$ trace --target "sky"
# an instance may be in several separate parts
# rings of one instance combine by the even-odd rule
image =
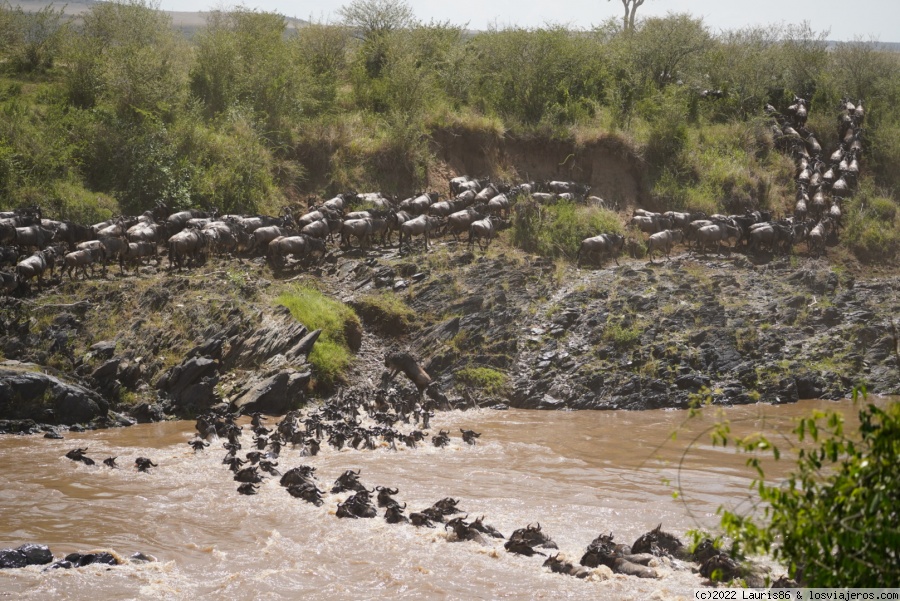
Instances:
[[[701,18],[712,31],[737,29],[750,25],[761,25],[777,23],[796,24],[807,21],[815,32],[828,32],[828,39],[837,41],[872,40],[884,42],[900,42],[900,0],[647,0],[638,10],[637,17],[664,16],[669,12],[688,13]],[[621,0],[567,0],[559,2],[539,0],[407,0],[420,21],[447,21],[455,25],[467,25],[468,29],[481,30],[494,26],[539,27],[548,24],[562,24],[574,28],[587,29],[610,18],[622,19],[624,11]],[[249,0],[235,1],[207,0],[159,0],[163,10],[192,12],[239,4],[263,11],[280,13],[286,16],[323,22],[340,20],[336,11],[351,0]]]

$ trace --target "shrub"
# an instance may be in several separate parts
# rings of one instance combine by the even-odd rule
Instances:
[[[603,208],[583,206],[571,201],[561,201],[552,205],[542,205],[530,200],[524,200],[519,203],[513,219],[512,234],[513,243],[524,250],[551,257],[565,257],[573,259],[583,239],[605,233],[623,233],[623,227],[621,221],[615,212]]]
[[[724,532],[734,538],[736,550],[769,552],[778,560],[786,562],[790,575],[809,587],[863,587],[878,583],[900,583],[900,536],[894,492],[900,485],[900,473],[896,468],[900,455],[900,403],[894,402],[882,409],[870,403],[859,410],[859,431],[849,435],[845,433],[843,415],[833,411],[818,411],[799,421],[794,433],[799,443],[804,443],[797,452],[797,467],[784,482],[766,483],[757,452],[770,453],[778,461],[781,453],[766,438],[758,434],[733,441],[726,425],[721,425],[713,440],[718,444],[727,444],[731,439],[742,451],[755,453],[747,462],[759,475],[754,483],[764,507],[760,519],[721,510]]]
[[[893,224],[897,214],[897,203],[892,199],[884,197],[877,197],[870,200],[868,204],[871,211],[877,219],[885,224]]]
[[[635,324],[626,327],[621,321],[615,321],[609,320],[603,333],[603,339],[622,349],[628,347],[639,341],[641,333],[641,329]]]
[[[328,297],[310,286],[298,286],[290,292],[283,293],[277,297],[276,303],[290,309],[292,316],[311,330],[322,329],[321,334],[309,356],[309,361],[313,368],[317,384],[328,390],[343,379],[343,374],[352,362],[352,354],[347,344],[346,331],[359,325],[359,319],[353,309],[346,305]]]
[[[879,197],[869,199],[861,198],[852,204],[846,218],[846,225],[842,236],[855,255],[863,262],[871,263],[894,260],[900,256],[900,231],[891,219],[885,218],[896,215],[896,206],[891,200]]]

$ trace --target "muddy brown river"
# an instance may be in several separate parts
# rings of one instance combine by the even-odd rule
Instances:
[[[68,435],[64,440],[9,436],[0,437],[0,549],[31,542],[48,544],[56,557],[75,551],[110,549],[125,557],[137,551],[156,556],[158,562],[44,571],[38,566],[0,572],[0,598],[93,600],[222,598],[237,599],[455,599],[686,599],[701,580],[689,571],[659,565],[660,580],[644,580],[597,571],[586,581],[552,573],[541,567],[542,559],[505,553],[501,543],[450,542],[444,530],[386,524],[382,518],[353,520],[335,518],[336,504],[348,495],[328,495],[321,508],[289,496],[274,477],[265,480],[256,496],[239,496],[219,441],[196,455],[186,443],[194,436],[193,422],[171,422]],[[317,457],[304,458],[287,446],[278,461],[281,472],[304,463],[316,467],[320,488],[328,488],[345,469],[360,469],[363,484],[399,487],[397,499],[416,512],[449,495],[473,518],[480,515],[506,535],[535,521],[558,543],[562,555],[577,564],[587,544],[601,532],[614,532],[617,541],[629,543],[658,524],[680,535],[690,528],[715,526],[718,505],[746,506],[751,475],[733,449],[712,448],[705,431],[714,421],[714,409],[685,425],[684,411],[606,412],[473,411],[436,414],[431,430],[451,429],[453,442],[446,448],[335,450],[325,445]],[[733,407],[724,411],[735,432],[790,430],[792,419],[814,408],[842,408],[855,415],[849,402],[805,401],[794,405]],[[73,462],[63,456],[74,447],[86,447],[96,466]],[[472,428],[482,433],[478,446],[467,446],[459,436],[459,428]],[[151,457],[160,467],[139,474],[132,465],[137,456]],[[115,455],[123,468],[112,470],[99,463]],[[243,453],[251,444],[245,428]],[[768,470],[777,477],[782,465]]]

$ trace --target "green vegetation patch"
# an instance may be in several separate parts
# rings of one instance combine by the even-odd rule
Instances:
[[[368,325],[387,335],[396,336],[406,333],[415,319],[417,314],[397,295],[389,292],[375,292],[364,295],[353,303],[357,312]]]
[[[283,293],[276,298],[276,303],[288,308],[293,316],[311,330],[321,329],[322,333],[309,356],[309,360],[313,367],[317,384],[329,388],[343,379],[343,374],[352,362],[352,354],[347,341],[347,332],[359,328],[360,324],[359,318],[351,307],[329,297],[314,288],[307,286],[298,286],[291,291]]]
[[[561,257],[574,259],[582,240],[604,233],[623,233],[623,226],[621,220],[615,212],[597,207],[583,206],[571,201],[561,201],[552,205],[541,205],[533,201],[526,200],[520,202],[520,207],[513,219],[512,240],[515,245],[526,251],[556,258]]]
[[[468,367],[458,370],[455,374],[457,381],[461,384],[479,389],[489,395],[500,395],[505,391],[508,380],[507,374],[491,368],[483,367]]]
[[[641,329],[636,323],[629,326],[624,325],[621,321],[614,321],[610,320],[607,324],[603,334],[604,339],[619,348],[626,348],[640,341]]]

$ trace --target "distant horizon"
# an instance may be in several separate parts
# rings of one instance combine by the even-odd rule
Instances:
[[[719,0],[647,0],[637,11],[637,18],[662,17],[671,12],[686,13],[699,18],[713,31],[735,30],[754,25],[793,24],[798,25],[806,21],[816,33],[828,33],[827,39],[840,42],[871,41],[886,43],[900,42],[900,3],[895,0],[869,0],[863,4],[865,10],[848,10],[845,0],[756,0],[752,3],[726,4]],[[458,0],[453,4],[431,0],[407,0],[417,19],[424,22],[443,21],[472,30],[482,31],[495,27],[512,27],[535,28],[553,24],[578,29],[590,29],[611,18],[621,20],[624,11],[620,0],[575,0],[562,4],[545,3],[538,0],[496,0],[488,4],[475,0]],[[321,0],[315,3],[293,2],[286,0],[249,0],[243,4],[248,8],[279,13],[287,17],[322,22],[338,22],[340,7],[349,4],[351,0]],[[206,0],[160,0],[160,9],[178,12],[203,12],[238,5]]]
[[[865,3],[867,11],[846,11],[844,0],[794,0],[787,4],[780,0],[757,0],[752,4],[725,7],[720,0],[647,0],[637,11],[638,20],[649,17],[663,17],[670,13],[686,13],[696,18],[702,18],[705,25],[714,32],[739,30],[748,27],[807,23],[813,32],[824,35],[831,42],[872,42],[893,45],[900,44],[900,3],[895,0],[870,0]],[[474,31],[485,31],[494,28],[519,27],[532,29],[552,25],[560,25],[576,30],[588,30],[610,19],[621,20],[623,15],[621,0],[575,0],[563,6],[548,6],[535,0],[496,0],[489,5],[473,0],[459,0],[451,6],[434,0],[407,0],[416,17],[421,22],[445,22]],[[160,10],[173,13],[197,14],[243,6],[249,9],[278,13],[288,18],[305,21],[336,23],[340,21],[338,10],[352,0],[323,0],[314,4],[284,0],[250,0],[244,3],[209,0],[157,0]],[[27,6],[65,5],[71,15],[80,12],[76,7],[104,0],[75,0],[71,2],[50,2],[39,0],[20,0],[9,4]]]

